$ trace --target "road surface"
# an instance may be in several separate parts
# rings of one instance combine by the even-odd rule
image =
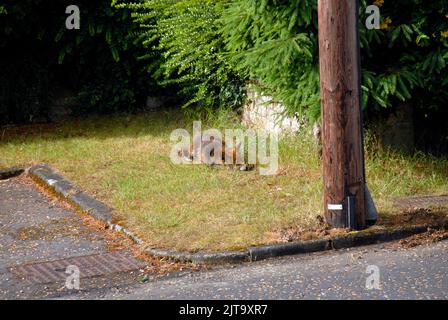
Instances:
[[[111,266],[105,271],[93,263],[90,269],[100,268],[96,275],[79,279],[80,290],[66,288],[63,282],[51,281],[51,276],[45,284],[40,278],[30,284],[20,275],[26,268],[55,260],[66,261],[71,258],[88,257],[111,253],[103,233],[85,226],[78,214],[51,201],[31,185],[18,178],[0,182],[0,298],[7,299],[45,298],[64,299],[280,299],[448,299],[448,241],[414,247],[409,249],[393,243],[343,250],[281,258],[254,263],[216,267],[206,271],[176,271],[163,276],[149,273],[146,277],[139,271],[144,262],[133,260],[134,268],[111,270]],[[125,249],[118,252],[127,253]]]

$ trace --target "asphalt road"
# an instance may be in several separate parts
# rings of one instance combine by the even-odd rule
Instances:
[[[14,268],[42,262],[110,253],[104,234],[86,227],[77,214],[49,200],[33,187],[17,179],[0,182],[0,298],[7,299],[47,298],[66,299],[282,299],[448,299],[448,241],[406,249],[396,244],[387,244],[344,250],[296,256],[231,266],[215,267],[207,271],[181,271],[162,276],[150,273],[145,282],[140,281],[143,275],[137,271],[105,272],[99,276],[80,278],[80,290],[69,290],[60,283],[36,283],[31,286],[13,272]]]
[[[415,247],[411,249],[397,248],[385,248],[379,245],[341,251],[290,257],[232,267],[225,267],[206,272],[182,274],[168,279],[155,281],[141,285],[126,288],[126,293],[114,292],[99,292],[92,295],[86,295],[85,298],[124,299],[279,299],[442,299],[448,299],[448,241],[435,244]],[[372,271],[379,271],[379,279],[378,288],[373,288]],[[367,281],[370,274],[372,281]]]

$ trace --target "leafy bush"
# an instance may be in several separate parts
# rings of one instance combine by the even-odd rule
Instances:
[[[161,84],[177,84],[182,88],[182,92],[187,100],[184,106],[199,105],[202,109],[224,107],[233,108],[241,105],[245,96],[244,82],[235,71],[230,63],[225,51],[223,39],[220,35],[221,23],[220,19],[224,4],[229,0],[171,0],[167,1],[155,0],[143,0],[139,2],[133,2],[113,1],[117,6],[131,9],[135,20],[142,28],[140,39],[146,47],[151,56],[158,53],[161,58],[154,64],[149,63],[149,69],[154,71],[155,76],[159,79]]]
[[[124,10],[118,11],[111,7],[110,0],[95,2],[81,0],[77,2],[81,12],[81,30],[67,30],[65,26],[65,10],[70,1],[54,1],[37,0],[17,1],[7,0],[2,4],[0,24],[0,49],[2,56],[0,63],[0,123],[24,122],[39,118],[47,118],[53,102],[52,98],[58,96],[60,91],[68,89],[75,94],[80,106],[79,112],[112,112],[120,110],[131,110],[142,104],[150,84],[149,77],[143,70],[143,66],[135,59],[143,53],[133,45],[133,30],[137,27],[132,24],[129,11]]]
[[[155,72],[163,81],[180,83],[190,100],[187,105],[199,101],[203,108],[219,105],[232,107],[241,103],[245,88],[242,82],[255,84],[258,89],[284,103],[290,113],[304,112],[316,120],[320,114],[320,106],[317,25],[317,2],[313,0],[209,0],[205,1],[193,0],[143,0],[120,5],[131,9],[137,22],[144,28],[140,36],[149,48],[158,50],[163,57]],[[448,82],[445,69],[448,56],[447,0],[428,3],[421,0],[378,0],[374,2],[381,7],[382,21],[380,30],[367,30],[362,22],[360,31],[363,73],[363,106],[373,113],[412,99],[414,104],[419,104],[422,100],[433,105],[443,105],[447,100],[446,86]],[[368,19],[364,9],[374,1],[361,0],[361,21]]]
[[[271,0],[234,0],[227,6],[222,15],[223,34],[233,61],[241,72],[260,83],[269,93],[286,104],[290,112],[306,111],[315,118],[319,113],[318,50],[316,5],[316,0],[295,0],[291,1]],[[434,104],[440,106],[447,101],[446,87],[448,80],[446,69],[446,59],[448,59],[448,1],[429,2],[421,0],[374,1],[381,7],[382,21],[381,30],[367,30],[362,23],[360,32],[362,53],[364,106],[372,110],[391,107],[397,101],[405,101],[418,98],[417,93],[433,100]],[[366,20],[365,8],[372,1],[361,0],[361,22]]]
[[[311,0],[305,0],[282,1],[276,0],[266,1],[256,0],[252,1],[234,0],[225,9],[222,16],[222,30],[232,61],[241,73],[253,80],[263,92],[281,101],[293,112],[306,110],[311,117],[315,117],[319,112],[319,80],[317,34],[317,1]]]
[[[144,97],[149,91],[150,77],[143,71],[144,65],[136,60],[144,52],[134,44],[136,26],[134,26],[128,10],[116,10],[111,6],[110,1],[106,0],[99,4],[87,1],[79,5],[82,13],[81,28],[75,32],[66,29],[64,23],[60,23],[61,27],[56,35],[55,39],[61,48],[58,55],[59,64],[66,64],[72,68],[72,74],[76,80],[75,86],[77,90],[80,103],[82,107],[99,112],[131,111],[144,104]]]
[[[76,89],[83,104],[104,112],[132,108],[143,96],[150,82],[144,72],[151,72],[162,85],[174,84],[181,88],[186,100],[185,106],[198,106],[202,110],[215,110],[221,108],[235,108],[243,103],[247,83],[253,84],[265,93],[284,103],[290,113],[303,112],[316,119],[320,113],[316,0],[112,0],[112,4],[125,9],[116,10],[110,6],[110,0],[94,3],[84,0],[79,3],[83,17],[80,31],[68,31],[64,29],[65,5],[61,2],[54,4],[43,0],[15,2],[9,0],[1,5],[0,48],[7,56],[0,61],[2,71],[1,78],[0,114],[15,114],[15,118],[27,118],[48,105],[46,98],[50,98],[56,83],[68,83]],[[360,28],[363,74],[363,104],[369,113],[383,112],[400,102],[410,102],[421,109],[425,116],[448,102],[446,61],[448,57],[448,1],[398,0],[375,0],[376,5],[381,6],[382,21],[380,30],[367,30],[362,22]],[[366,20],[365,7],[374,1],[361,0],[361,22]],[[143,45],[141,50],[135,47],[136,42]],[[132,24],[129,11],[136,23]]]
[[[381,30],[373,31],[362,29],[362,46],[364,74],[363,87],[365,94],[365,102],[375,107],[390,107],[396,101],[408,101],[412,99],[415,104],[425,103],[425,108],[430,109],[428,103],[432,102],[440,107],[448,101],[448,94],[445,89],[448,84],[448,74],[446,68],[446,62],[448,55],[448,1],[399,0],[393,1],[387,0],[375,1],[381,8],[382,19]]]

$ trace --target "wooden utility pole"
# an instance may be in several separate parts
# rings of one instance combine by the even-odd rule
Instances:
[[[320,77],[321,87],[323,163],[324,191],[325,216],[327,223],[334,227],[348,227],[352,229],[362,229],[366,226],[364,155],[363,150],[360,87],[360,65],[358,19],[358,0],[318,0]]]

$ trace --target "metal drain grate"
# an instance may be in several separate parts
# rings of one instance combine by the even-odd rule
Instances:
[[[121,252],[109,253],[77,257],[73,257],[61,260],[46,262],[29,264],[16,266],[10,269],[13,274],[31,284],[41,284],[65,281],[68,275],[65,272],[68,266],[75,266],[79,268],[81,278],[85,278],[137,270],[144,267],[144,263],[137,260],[129,254]]]
[[[415,208],[422,209],[427,208],[430,206],[444,206],[448,205],[448,196],[429,196],[425,197],[420,197],[402,198],[396,199],[393,204],[397,207],[407,209],[417,209]]]

